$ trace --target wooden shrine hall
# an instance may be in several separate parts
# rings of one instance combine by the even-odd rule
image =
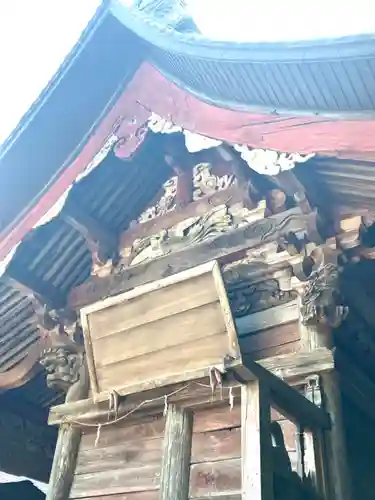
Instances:
[[[138,2],[130,9],[118,1],[105,1],[54,78],[0,149],[0,433],[0,470],[49,482],[48,500],[279,500],[283,499],[368,500],[375,498],[371,459],[375,451],[375,187],[375,62],[373,37],[360,36],[328,41],[267,44],[239,44],[206,40],[183,13],[166,24],[155,3]]]

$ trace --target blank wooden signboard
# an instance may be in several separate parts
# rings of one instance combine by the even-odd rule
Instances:
[[[93,396],[96,401],[106,399],[112,390],[122,395],[134,393],[207,375],[207,371],[211,366],[222,367],[226,355],[239,358],[239,351],[236,331],[219,265],[216,261],[203,265],[146,285],[141,286],[123,294],[103,300],[83,309],[81,315]]]

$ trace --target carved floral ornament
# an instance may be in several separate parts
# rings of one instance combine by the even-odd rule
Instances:
[[[204,215],[191,217],[177,224],[154,235],[141,238],[135,240],[130,250],[125,250],[126,254],[121,256],[127,259],[127,264],[132,265],[139,264],[150,260],[204,241],[217,236],[230,230],[235,229],[264,218],[266,207],[266,202],[261,200],[256,209],[250,210],[241,206],[235,206],[229,207],[224,204],[215,207]]]
[[[196,201],[206,196],[212,195],[214,193],[229,188],[235,181],[235,176],[226,174],[222,176],[215,175],[212,171],[210,163],[198,163],[193,169],[193,201]],[[176,198],[178,186],[178,176],[173,176],[164,183],[162,188],[163,193],[157,202],[153,205],[147,208],[138,218],[138,222],[142,223],[163,215],[175,209],[176,205]]]

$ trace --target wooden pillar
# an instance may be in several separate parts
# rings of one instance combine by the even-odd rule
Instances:
[[[350,472],[347,464],[346,443],[342,425],[341,397],[337,371],[329,372],[325,372],[316,377],[318,381],[318,399],[307,396],[317,405],[322,405],[331,418],[331,427],[330,431],[324,431],[313,440],[311,436],[306,435],[306,456],[315,457],[315,465],[321,468],[321,480],[316,479],[316,485],[320,494],[324,497],[334,500],[351,500]],[[312,352],[318,348],[332,348],[332,329],[327,324],[317,322],[308,326],[304,325],[301,318],[300,326],[302,349],[308,352]],[[328,482],[325,478],[323,467],[327,472]]]
[[[326,449],[328,461],[327,465],[329,473],[331,489],[331,498],[337,500],[351,500],[351,481],[347,458],[346,441],[344,433],[342,417],[341,394],[338,379],[338,373],[334,371],[321,374],[321,380],[323,392],[323,404],[325,409],[330,416],[332,424],[331,431],[325,431],[326,441]]]
[[[53,463],[46,499],[47,500],[68,500],[74,476],[76,463],[81,437],[81,428],[69,423],[64,423],[60,425]],[[69,389],[65,400],[71,402],[86,398],[88,393],[88,376],[86,366],[82,366],[80,380]]]
[[[274,496],[274,489],[272,455],[271,418],[271,409],[268,388],[263,386],[259,380],[242,385],[241,394],[241,413],[242,451],[242,500],[273,500]]]
[[[175,405],[169,405],[167,413],[164,440],[160,487],[160,500],[188,500],[189,494],[190,465],[192,441],[193,415],[189,410],[179,408]]]

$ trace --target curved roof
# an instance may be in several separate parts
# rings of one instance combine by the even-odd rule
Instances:
[[[126,99],[112,118],[103,124],[143,63],[147,61],[181,89],[218,108],[254,112],[259,116],[267,115],[264,120],[258,120],[256,134],[262,134],[258,126],[267,126],[267,120],[285,121],[289,124],[288,133],[300,132],[305,122],[318,119],[318,126],[330,125],[329,120],[362,120],[375,122],[375,37],[363,36],[298,43],[277,43],[245,44],[211,41],[194,32],[182,33],[173,28],[162,26],[158,20],[128,8],[117,0],[106,0],[102,5],[62,67],[7,141],[0,147],[0,236],[1,258],[21,240],[27,230],[31,229],[84,170],[103,145],[103,139],[116,128],[116,121],[131,107]],[[253,124],[243,112],[242,117],[249,132]],[[154,110],[138,102],[138,113]],[[308,133],[317,136],[317,131],[310,128]],[[155,83],[150,91],[157,95]],[[280,113],[286,113],[286,118],[279,117]],[[268,144],[262,147],[279,147]],[[328,127],[320,134],[327,134]]]
[[[178,84],[201,98],[217,105],[234,109],[252,109],[282,112],[297,112],[305,114],[328,114],[374,116],[375,102],[375,35],[368,35],[298,42],[256,43],[244,43],[212,41],[197,33],[182,33],[170,27],[163,26],[160,22],[135,9],[131,10],[115,0],[110,5],[111,12],[123,25],[149,44],[148,56],[156,66]]]

